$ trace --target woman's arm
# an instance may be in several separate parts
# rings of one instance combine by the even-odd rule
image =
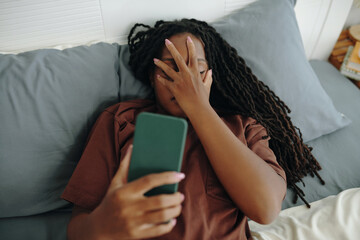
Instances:
[[[251,219],[262,224],[267,224],[273,221],[279,213],[281,209],[281,204],[286,192],[286,182],[266,162],[253,152],[234,135],[209,104],[208,106],[200,106],[192,112],[188,112],[187,115],[191,122],[204,148],[212,166],[222,184],[236,205]]]
[[[281,204],[286,192],[286,183],[266,162],[253,152],[236,137],[212,108],[209,102],[209,94],[212,81],[212,73],[210,69],[202,81],[198,69],[195,46],[190,37],[188,37],[187,42],[189,62],[186,63],[173,44],[168,40],[165,41],[167,48],[172,55],[180,71],[176,72],[160,60],[154,58],[154,63],[164,71],[174,81],[169,81],[158,75],[157,80],[164,84],[175,97],[181,107],[191,122],[198,135],[213,168],[220,181],[236,205],[243,211],[246,216],[259,223],[264,224],[269,223],[275,219],[281,209]]]
[[[166,172],[147,175],[131,182],[127,184],[127,174],[130,160],[131,148],[130,147],[121,163],[117,172],[112,180],[105,196],[99,205],[92,211],[76,206],[74,207],[72,217],[68,225],[67,236],[69,240],[84,239],[94,240],[123,239],[140,239],[160,236],[171,231],[176,223],[176,217],[180,215],[182,207],[181,204],[184,198],[179,192],[172,194],[164,194],[148,197],[143,195],[149,190],[162,185],[177,183],[185,177],[182,173],[172,172]]]

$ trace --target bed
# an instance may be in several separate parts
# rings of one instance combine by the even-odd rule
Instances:
[[[270,86],[292,109],[291,119],[302,131],[304,141],[313,148],[313,153],[323,168],[319,173],[326,183],[322,185],[318,178],[309,176],[304,178],[305,187],[299,183],[311,205],[309,210],[300,199],[293,203],[294,194],[288,190],[280,215],[271,225],[262,225],[249,221],[253,239],[359,239],[360,235],[360,151],[360,90],[329,63],[327,59],[341,31],[353,0],[228,0],[170,1],[60,0],[10,1],[0,0],[0,214],[0,239],[66,239],[66,227],[71,215],[71,205],[59,198],[77,163],[92,125],[101,111],[115,102],[152,95],[151,91],[132,76],[127,63],[129,53],[126,44],[126,35],[132,25],[137,22],[152,24],[159,19],[196,18],[210,22],[238,52],[261,80]]]

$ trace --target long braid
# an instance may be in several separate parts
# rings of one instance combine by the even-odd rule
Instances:
[[[183,20],[170,22],[158,21],[152,29],[149,25],[135,24],[131,30],[128,38],[128,42],[131,55],[129,63],[136,77],[145,83],[149,84],[149,75],[154,69],[153,58],[158,57],[164,45],[164,39],[180,33],[189,32],[204,42],[205,53],[209,68],[213,70],[213,82],[210,94],[210,104],[215,108],[231,114],[239,114],[245,117],[251,117],[267,129],[268,136],[263,136],[263,140],[270,137],[269,145],[276,156],[278,162],[286,174],[288,187],[295,192],[294,204],[299,196],[309,208],[310,206],[304,197],[304,192],[295,184],[300,182],[304,185],[302,178],[309,174],[313,177],[315,175],[319,178],[321,183],[326,184],[317,172],[322,168],[311,153],[312,148],[304,144],[300,129],[293,125],[289,116],[290,110],[286,104],[266,85],[255,76],[246,64],[244,59],[238,55],[236,49],[230,46],[214,29],[205,22],[192,19],[181,19]],[[135,32],[138,27],[143,27],[147,30]]]

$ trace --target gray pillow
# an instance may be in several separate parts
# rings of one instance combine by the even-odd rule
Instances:
[[[120,81],[120,101],[125,101],[133,99],[144,98],[153,98],[154,96],[153,89],[139,80],[136,79],[128,63],[129,62],[130,54],[128,45],[121,45],[119,57],[120,69],[119,73]]]
[[[24,216],[45,212],[66,206],[69,203],[59,198],[65,187],[81,155],[88,134],[100,111],[119,101],[119,53],[120,47],[116,44],[99,43],[88,47],[83,46],[67,49],[62,51],[50,49],[39,50],[13,55],[0,55],[0,206],[0,217]]]
[[[295,1],[275,0],[259,0],[212,24],[213,27],[237,50],[239,55],[242,56],[258,78],[270,87],[289,107],[292,111],[290,116],[295,126],[299,127],[303,135],[304,142],[306,142],[339,129],[349,124],[350,120],[336,110],[331,100],[324,90],[321,86],[318,79],[307,60],[305,54],[293,7]]]

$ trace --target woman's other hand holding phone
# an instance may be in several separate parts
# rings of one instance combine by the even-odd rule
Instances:
[[[85,219],[80,219],[74,216],[71,221],[80,220],[75,223],[69,225],[68,233],[71,233],[71,225],[74,229],[77,227],[83,227],[84,231],[92,232],[88,235],[96,238],[93,239],[134,239],[156,237],[170,232],[176,224],[176,218],[180,215],[184,198],[183,194],[177,192],[173,194],[164,194],[148,197],[143,194],[155,187],[167,184],[173,184],[181,181],[184,177],[184,173],[172,172],[166,172],[148,175],[131,182],[127,184],[127,177],[132,149],[131,145],[121,163],[120,166],[109,187],[105,196],[99,206],[90,213],[83,209],[83,211],[73,211],[79,216],[84,214],[89,216]],[[87,234],[85,233],[78,239],[82,239]],[[85,226],[79,226],[80,223],[88,224]]]

